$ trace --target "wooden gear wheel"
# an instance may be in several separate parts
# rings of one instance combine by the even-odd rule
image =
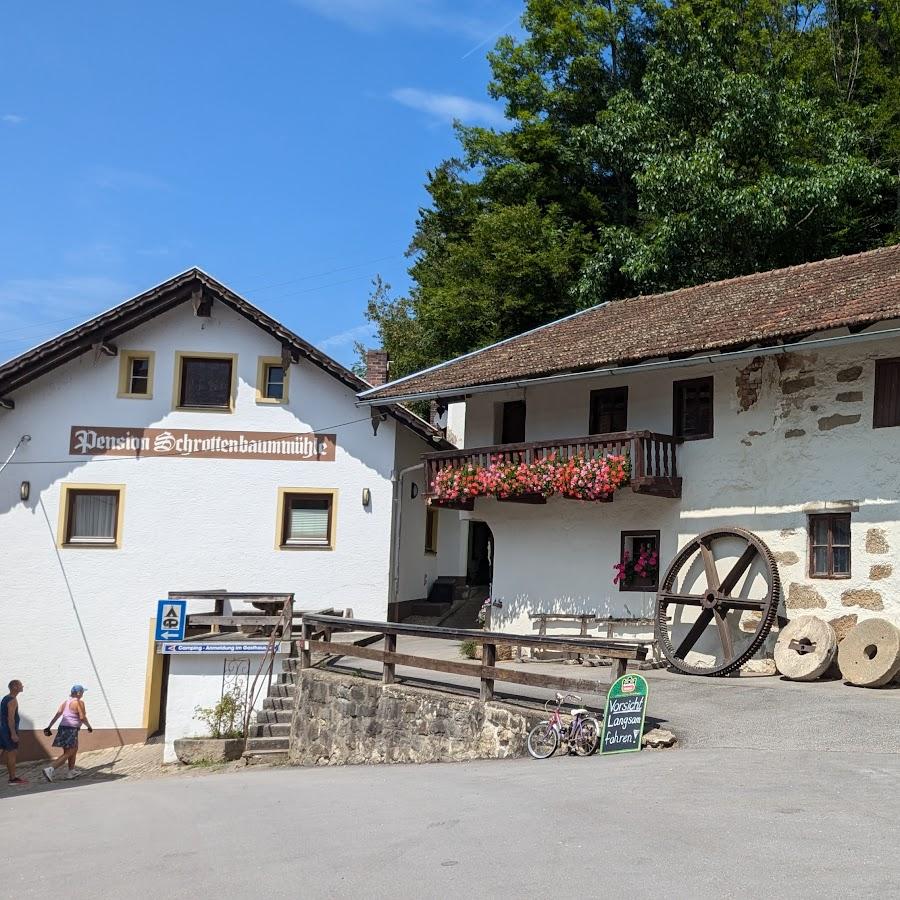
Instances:
[[[740,528],[718,528],[706,532],[689,542],[676,556],[668,567],[657,594],[656,633],[661,649],[671,665],[684,673],[707,676],[723,676],[735,671],[755,654],[764,642],[775,620],[781,599],[781,583],[774,557],[764,542],[751,532]]]

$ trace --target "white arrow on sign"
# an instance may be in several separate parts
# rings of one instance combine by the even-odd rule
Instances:
[[[177,639],[179,635],[179,631],[164,631],[160,633],[160,638],[164,640]]]

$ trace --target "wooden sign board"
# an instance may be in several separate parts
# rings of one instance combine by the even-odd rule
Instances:
[[[639,751],[641,746],[649,688],[645,678],[637,674],[626,674],[615,681],[609,689],[604,714],[600,752],[606,754]]]

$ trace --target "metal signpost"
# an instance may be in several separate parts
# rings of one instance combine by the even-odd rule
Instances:
[[[604,716],[600,753],[605,754],[639,751],[644,727],[647,700],[649,689],[646,680],[639,674],[626,674],[615,681],[609,689]]]
[[[157,642],[164,641],[182,641],[185,637],[187,600],[159,600],[157,610],[155,639]]]

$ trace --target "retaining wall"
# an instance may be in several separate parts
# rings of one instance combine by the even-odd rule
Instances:
[[[497,703],[396,684],[386,685],[367,679],[308,669],[300,674],[291,728],[290,761],[298,765],[328,765],[454,761],[487,758],[507,758],[524,755],[527,732],[540,716]]]

